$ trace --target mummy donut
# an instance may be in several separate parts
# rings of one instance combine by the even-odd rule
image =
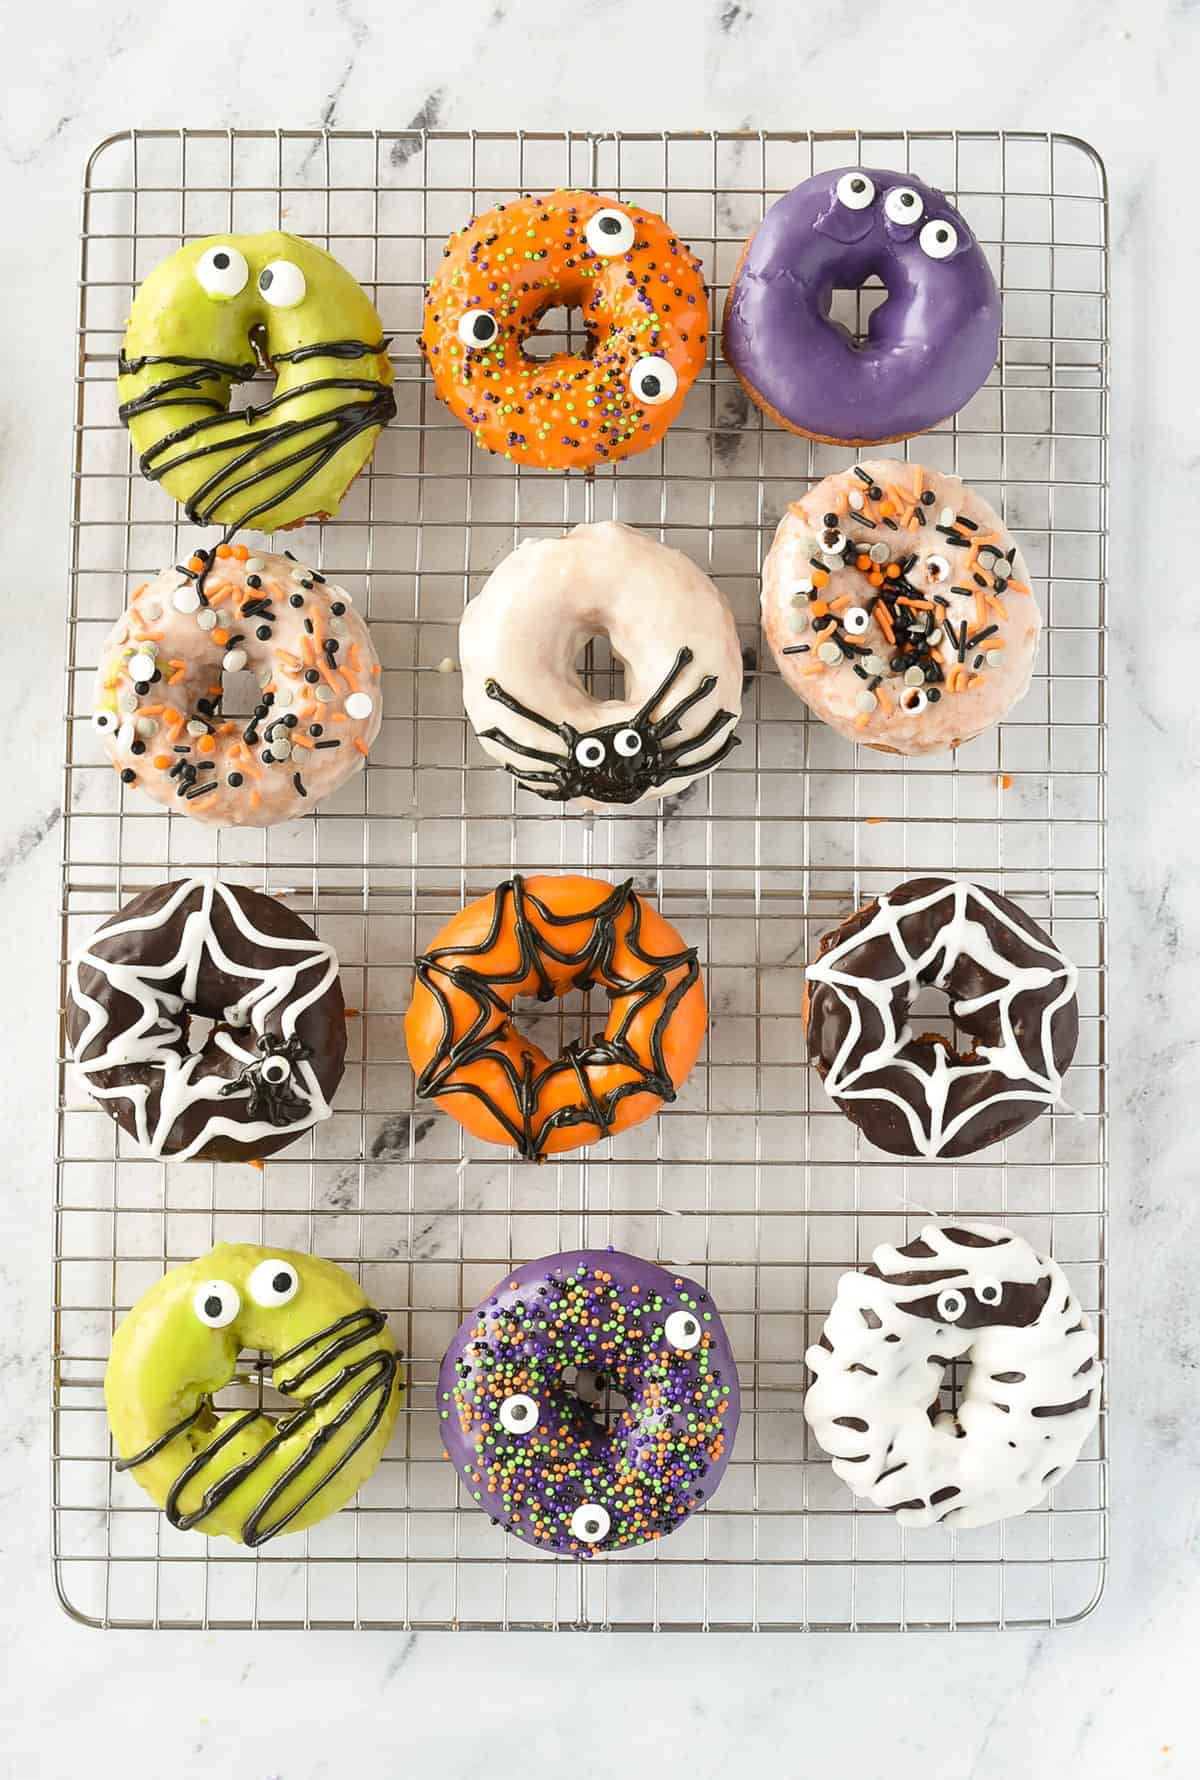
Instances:
[[[462,617],[459,642],[466,710],[481,744],[523,787],[544,799],[596,810],[645,802],[673,794],[716,767],[737,746],[743,667],[734,619],[724,596],[690,559],[617,522],[581,525],[561,539],[526,540],[499,565]],[[622,698],[597,700],[584,688],[574,663],[585,642],[603,634],[626,671]]]
[[[478,446],[521,464],[561,470],[609,464],[656,445],[678,414],[707,353],[708,305],[699,263],[663,220],[645,207],[577,191],[556,191],[544,197],[526,196],[494,207],[451,237],[426,296],[421,343],[438,396],[471,431]],[[581,350],[539,359],[524,349],[548,310],[579,309],[587,340]]]
[[[707,1001],[696,951],[631,885],[574,877],[514,877],[453,917],[416,961],[413,995],[404,1023],[418,1099],[432,1099],[475,1137],[514,1149],[527,1161],[582,1147],[643,1122],[672,1100],[696,1061],[707,1026]],[[518,1029],[511,1013],[517,997],[534,996],[544,1003],[590,987],[600,990],[610,1006],[603,1032],[574,1036],[555,1059]]]
[[[821,1338],[805,1355],[814,1377],[803,1404],[806,1419],[839,1476],[856,1495],[893,1512],[901,1525],[975,1527],[1022,1513],[1037,1505],[1074,1464],[1099,1417],[1101,1372],[1096,1334],[1057,1264],[999,1225],[970,1224],[925,1228],[919,1238],[899,1248],[881,1245],[866,1268],[843,1275]],[[966,1375],[955,1411],[936,1410],[946,1368],[966,1362]]]
[[[204,1257],[172,1270],[147,1291],[116,1329],[103,1386],[119,1471],[128,1471],[180,1530],[222,1535],[253,1549],[280,1533],[297,1533],[342,1508],[373,1471],[388,1442],[402,1398],[401,1364],[383,1314],[372,1306],[349,1274],[328,1260],[279,1249],[220,1244]],[[242,1349],[257,1354],[250,1366],[269,1373],[272,1387],[292,1402],[282,1415],[260,1408],[216,1410],[212,1398],[234,1379]]]
[[[1008,898],[971,883],[924,877],[911,880],[867,905],[822,939],[817,959],[808,966],[803,1008],[809,1053],[832,1100],[877,1148],[905,1157],[962,1157],[1009,1137],[1060,1101],[1063,1076],[1075,1052],[1079,1030],[1076,968],[1032,918]],[[930,985],[945,991],[957,1030],[971,1041],[969,1051],[955,1050],[941,1035],[913,1033],[908,1012],[921,987]]]
[[[119,361],[119,416],[127,423],[143,476],[161,482],[195,525],[220,524],[228,535],[252,523],[265,532],[336,514],[347,487],[370,459],[380,431],[394,415],[393,372],[379,315],[355,279],[329,253],[291,234],[269,233],[207,237],[182,247],[151,271],[134,299]],[[262,366],[276,373],[270,398],[231,413],[232,389],[255,377]]]
[[[851,741],[907,756],[954,750],[1001,719],[1029,688],[1043,623],[1023,558],[996,512],[960,479],[917,466],[878,459],[829,477],[788,508],[763,567],[762,618],[768,642],[784,679],[820,719]]]
[[[958,412],[985,381],[996,362],[1001,320],[1000,298],[986,256],[960,213],[943,194],[912,176],[879,169],[847,168],[814,176],[775,203],[744,248],[726,299],[723,353],[755,403],[788,430],[833,443],[862,445],[902,439],[929,429]],[[834,290],[855,290],[877,277],[888,295],[869,317],[865,340],[857,340],[830,315]]]
[[[739,1417],[738,1377],[725,1329],[706,1291],[686,1277],[614,1250],[585,1250],[551,1256],[513,1269],[461,1327],[441,1361],[437,1400],[445,1450],[469,1497],[501,1527],[530,1544],[570,1558],[589,1559],[659,1539],[711,1499],[729,1460]],[[612,1389],[624,1400],[624,1408],[605,1414]]]
[[[123,783],[209,827],[270,826],[305,815],[361,767],[382,723],[381,666],[369,633],[346,592],[292,558],[223,544],[139,587],[102,647],[91,718]],[[254,676],[248,713],[236,717],[225,714],[226,688],[237,675]]]
[[[346,1045],[345,1015],[336,955],[301,918],[276,899],[240,886],[193,878],[157,886],[136,896],[74,953],[70,962],[65,1027],[75,1066],[93,1100],[150,1156],[238,1161],[267,1157],[331,1114],[330,1102],[342,1075]],[[189,1024],[194,1017],[213,1023],[199,1048],[189,1049]]]

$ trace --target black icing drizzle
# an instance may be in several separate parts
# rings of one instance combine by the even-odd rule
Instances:
[[[244,493],[253,501],[254,491],[269,478],[292,468],[298,472],[284,489],[238,515],[237,527],[245,526],[270,508],[292,497],[360,432],[385,426],[397,412],[393,388],[371,378],[319,377],[235,414],[229,410],[229,391],[222,396],[202,394],[205,384],[225,380],[231,385],[248,381],[258,370],[253,360],[237,364],[212,359],[147,355],[130,360],[122,350],[118,362],[118,376],[135,375],[147,367],[163,367],[166,374],[117,408],[122,421],[174,405],[205,406],[214,412],[171,431],[140,455],[139,467],[148,480],[159,481],[169,472],[209,456],[235,454],[201,484],[184,506],[189,522],[199,525],[212,524],[217,508]],[[246,421],[274,413],[295,398],[319,391],[353,391],[367,394],[368,400],[344,399],[305,420],[281,420],[249,439],[245,449],[233,438],[171,453],[231,419]],[[373,344],[350,339],[308,344],[272,356],[272,363],[299,362],[315,357],[349,360],[385,353],[390,340],[386,337]],[[258,462],[264,455],[290,439],[300,447],[291,454],[267,463]],[[245,470],[239,481],[228,480]]]
[[[489,932],[477,945],[438,947],[417,958],[414,974],[438,1003],[443,1027],[434,1054],[418,1076],[416,1093],[423,1099],[465,1094],[478,1098],[508,1134],[524,1160],[537,1160],[552,1130],[592,1123],[607,1137],[618,1106],[628,1096],[649,1091],[668,1103],[677,1093],[666,1065],[663,1043],[675,1011],[701,975],[694,946],[666,958],[643,951],[640,940],[642,902],[629,879],[614,888],[607,899],[588,914],[554,915],[516,876],[495,888]],[[572,982],[581,991],[601,982],[611,1001],[628,1001],[619,1025],[611,1037],[571,1040],[559,1057],[537,1073],[527,1053],[520,1072],[507,1055],[491,1046],[490,1019],[498,1010],[507,1021],[510,1006],[495,989],[536,975],[541,1002],[556,998],[542,956],[577,967]],[[456,960],[488,953],[499,939],[510,898],[519,956],[513,971],[487,976]],[[503,1070],[517,1105],[520,1122],[515,1122],[491,1094],[474,1082],[454,1079],[458,1069],[486,1058]],[[666,988],[668,973],[678,968],[684,973],[666,995],[649,1037],[649,1067],[644,1063],[626,1037],[637,1016]],[[537,1105],[546,1082],[566,1072],[576,1075],[581,1098],[536,1124]],[[639,979],[620,978],[613,969],[617,919],[627,907],[632,915],[623,943],[649,967]],[[529,904],[546,930],[592,922],[590,937],[578,953],[559,950],[545,931],[538,932],[529,921]],[[441,978],[474,1000],[478,1013],[463,1036],[455,1042],[453,1015]],[[597,1097],[586,1072],[589,1066],[621,1065],[636,1071],[636,1078]]]
[[[345,1365],[298,1408],[274,1421],[274,1433],[261,1449],[209,1485],[196,1509],[183,1513],[178,1504],[184,1488],[206,1471],[218,1454],[263,1414],[257,1407],[231,1420],[212,1442],[195,1455],[173,1481],[164,1506],[171,1525],[185,1531],[193,1529],[257,1471],[289,1437],[310,1422],[318,1410],[358,1378],[363,1380],[347,1403],[313,1435],[297,1458],[259,1499],[242,1524],[241,1541],[253,1549],[283,1530],[351,1460],[377,1429],[383,1417],[399,1367],[399,1356],[394,1350],[379,1348]],[[384,1313],[364,1305],[275,1357],[276,1387],[284,1394],[292,1395],[334,1359],[377,1335],[386,1325]],[[373,1396],[376,1400],[365,1424],[330,1469],[324,1472],[296,1504],[269,1522],[266,1518],[273,1504],[314,1464],[323,1450]],[[195,1409],[136,1455],[115,1461],[116,1471],[132,1470],[151,1459],[198,1420],[212,1404],[206,1395]],[[316,1354],[288,1378],[278,1377],[279,1368],[315,1350]]]

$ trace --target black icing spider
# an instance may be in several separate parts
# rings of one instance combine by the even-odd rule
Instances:
[[[494,678],[486,681],[487,696],[561,739],[567,751],[562,755],[520,744],[497,726],[481,732],[481,738],[495,741],[515,754],[546,764],[546,770],[503,765],[523,786],[550,802],[585,797],[607,804],[630,804],[677,776],[710,771],[738,745],[739,738],[730,732],[708,758],[684,764],[684,758],[711,742],[736,713],[719,709],[696,735],[673,747],[664,743],[679,730],[685,712],[711,694],[717,683],[716,675],[705,675],[693,690],[656,719],[650,715],[694,657],[690,648],[682,647],[664,681],[630,720],[582,733],[567,722],[557,724],[511,697]]]
[[[273,1034],[265,1033],[256,1040],[259,1056],[243,1068],[238,1076],[222,1085],[221,1096],[229,1096],[243,1089],[248,1090],[248,1113],[251,1118],[264,1118],[273,1125],[283,1126],[309,1114],[309,1098],[297,1092],[294,1083],[293,1065],[311,1058],[311,1050],[294,1036],[286,1041]]]

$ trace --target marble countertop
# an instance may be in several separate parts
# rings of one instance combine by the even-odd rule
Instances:
[[[1200,736],[1186,630],[1165,651],[1144,610],[1178,572],[1200,459],[1191,359],[1170,330],[1195,295],[1200,249],[1188,174],[1186,114],[1200,74],[1200,11],[1188,0],[1010,1],[1002,7],[915,0],[903,8],[778,0],[578,0],[568,28],[547,30],[547,8],[512,0],[463,0],[449,13],[351,0],[209,2],[203,12],[134,0],[116,10],[51,0],[8,20],[6,100],[0,120],[0,190],[10,246],[0,292],[5,366],[0,388],[0,488],[9,633],[6,710],[19,755],[0,782],[0,915],[11,961],[0,1097],[10,1163],[0,1209],[0,1372],[7,1416],[0,1460],[0,1774],[199,1777],[232,1770],[264,1780],[412,1771],[451,1779],[487,1770],[497,1753],[583,1780],[613,1771],[607,1738],[663,1776],[887,1773],[899,1780],[935,1772],[977,1780],[1079,1773],[1100,1780],[1200,1774],[1194,1667],[1200,1640],[1200,1435],[1195,1417],[1200,1355],[1193,1268],[1200,1250],[1200,1177],[1187,1097],[1200,1029],[1200,828],[1193,815]],[[68,1622],[53,1601],[47,1546],[47,1243],[58,927],[59,738],[79,180],[87,152],[115,128],[181,123],[213,125],[563,127],[1050,127],[1087,137],[1106,158],[1112,189],[1114,324],[1111,682],[1113,1188],[1110,1356],[1113,1557],[1107,1599],[1081,1627],[1055,1632],[876,1638],[738,1636],[633,1638],[96,1634]]]

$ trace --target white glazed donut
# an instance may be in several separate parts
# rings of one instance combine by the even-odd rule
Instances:
[[[1095,1332],[1056,1263],[996,1224],[929,1226],[909,1245],[877,1247],[870,1267],[843,1275],[819,1343],[807,1349],[806,1362],[816,1376],[804,1402],[804,1415],[838,1475],[855,1494],[894,1512],[901,1525],[982,1525],[1032,1509],[1074,1464],[1099,1414],[1101,1372]],[[948,1363],[967,1358],[970,1364],[956,1412],[931,1416]]]
[[[460,650],[466,711],[483,747],[529,790],[550,801],[576,801],[594,811],[668,796],[715,767],[738,744],[733,732],[740,714],[743,667],[733,615],[723,595],[691,559],[620,523],[584,524],[558,539],[526,540],[498,566],[462,616]],[[603,635],[625,669],[624,699],[595,700],[581,683],[574,663],[583,645]]]
[[[198,555],[138,588],[101,649],[92,720],[124,782],[205,825],[266,827],[306,814],[360,767],[382,724],[379,657],[348,593],[288,556],[222,544],[211,557]],[[252,672],[261,691],[253,716],[226,717],[221,705],[225,673]]]

